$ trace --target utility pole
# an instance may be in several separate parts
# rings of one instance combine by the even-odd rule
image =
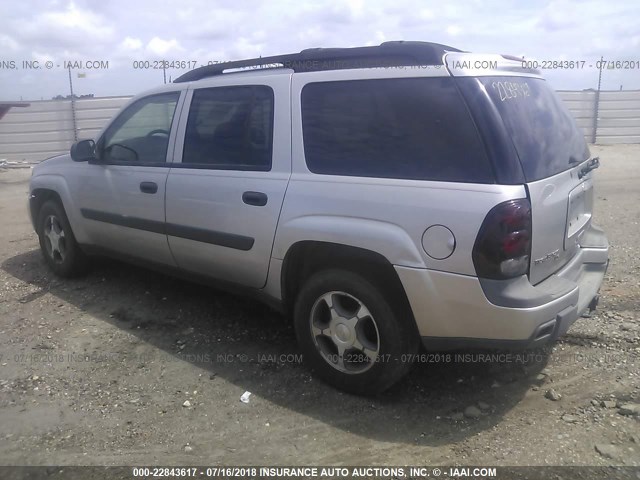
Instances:
[[[602,73],[603,68],[604,64],[604,60],[602,56],[599,63],[599,69],[598,86],[597,90],[595,94],[594,107],[594,114],[592,136],[592,143],[596,144],[597,131],[598,127],[599,105],[601,87]]]
[[[75,105],[75,97],[73,89],[72,77],[71,72],[71,68],[72,67],[68,66],[68,75],[70,91],[71,99],[71,106],[72,118],[73,132],[74,142],[77,142],[78,138],[77,133],[77,123]]]

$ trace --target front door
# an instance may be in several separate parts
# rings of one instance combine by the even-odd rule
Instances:
[[[164,206],[166,181],[171,163],[175,132],[172,128],[174,115],[180,98],[180,92],[167,92],[144,97],[129,105],[110,125],[97,143],[98,164],[83,164],[81,174],[76,177],[77,184],[73,190],[78,193],[78,202],[90,240],[94,244],[125,255],[167,265],[175,265],[167,241],[165,230],[165,211]]]

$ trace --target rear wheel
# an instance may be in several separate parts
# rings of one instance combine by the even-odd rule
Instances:
[[[47,265],[58,275],[64,277],[71,277],[79,275],[85,272],[88,264],[86,257],[78,245],[76,241],[63,208],[57,201],[49,200],[42,205],[38,215],[37,228],[41,250]]]
[[[301,289],[295,304],[294,318],[297,338],[305,356],[305,360],[323,380],[343,390],[359,394],[373,394],[383,391],[399,380],[410,368],[412,358],[418,348],[418,338],[409,318],[399,313],[399,305],[391,299],[387,299],[384,291],[361,276],[352,272],[340,270],[325,270],[312,275]]]

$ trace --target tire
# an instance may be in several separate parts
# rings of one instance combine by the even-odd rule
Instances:
[[[56,275],[67,278],[78,276],[86,272],[88,265],[88,260],[76,241],[66,215],[64,209],[58,201],[48,200],[41,206],[37,219],[37,230],[41,251],[47,264]]]
[[[402,313],[401,302],[391,302],[383,290],[358,274],[343,270],[325,270],[312,275],[303,286],[295,302],[294,317],[296,336],[306,362],[318,376],[328,383],[347,392],[364,395],[370,395],[382,392],[402,378],[410,369],[414,355],[419,349],[419,338],[411,317]]]

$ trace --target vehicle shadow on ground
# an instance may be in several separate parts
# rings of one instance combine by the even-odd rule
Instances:
[[[42,295],[50,294],[92,316],[135,335],[144,342],[157,348],[165,357],[190,363],[204,370],[212,379],[221,378],[283,407],[352,433],[379,440],[427,445],[440,445],[453,443],[495,426],[524,396],[531,388],[543,382],[535,378],[548,362],[548,352],[540,350],[524,352],[477,352],[468,351],[426,356],[401,382],[379,396],[366,398],[342,393],[314,378],[300,360],[292,326],[279,314],[257,302],[111,260],[99,260],[86,277],[70,280],[57,279],[46,267],[37,249],[4,260],[1,268],[14,277],[36,287],[38,291],[18,300],[23,303],[34,301]],[[483,407],[482,415],[474,419],[455,420],[451,419],[471,405]],[[503,355],[496,361],[488,361],[491,353]]]

